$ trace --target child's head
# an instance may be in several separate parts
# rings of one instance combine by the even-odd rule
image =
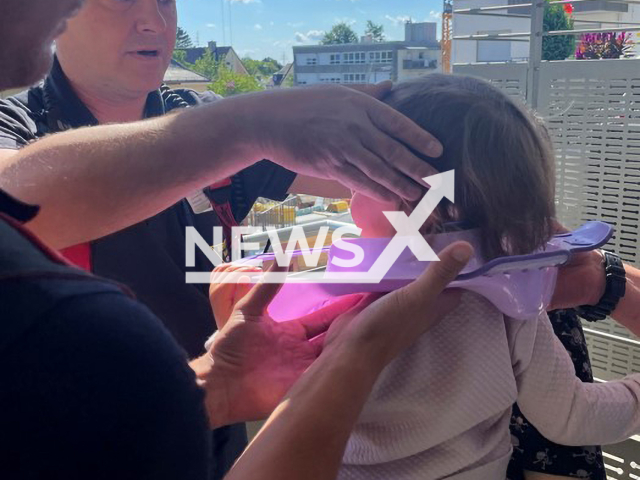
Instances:
[[[554,163],[552,146],[545,129],[525,109],[487,82],[472,77],[433,74],[395,85],[385,102],[405,115],[438,138],[444,148],[444,154],[438,159],[424,158],[439,171],[455,170],[455,204],[443,201],[437,212],[437,222],[429,228],[435,232],[443,222],[463,220],[481,228],[483,255],[489,258],[502,255],[528,253],[542,246],[551,236],[554,211]],[[382,204],[356,193],[352,202],[352,216],[366,236],[392,236],[395,232],[381,212],[399,210],[400,204]]]

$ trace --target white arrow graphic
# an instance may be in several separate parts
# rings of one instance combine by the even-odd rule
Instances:
[[[391,241],[367,273],[367,277],[371,277],[371,281],[379,282],[383,279],[405,248],[409,247],[419,261],[439,261],[438,257],[420,233],[420,229],[424,224],[443,198],[447,197],[451,202],[455,202],[455,174],[454,170],[423,178],[431,187],[408,218],[404,212],[383,212],[397,232]]]
[[[402,212],[384,212],[386,217],[396,230],[396,234],[389,243],[367,272],[305,272],[304,277],[287,276],[285,272],[266,272],[260,279],[265,283],[379,283],[386,275],[405,249],[409,248],[419,261],[439,261],[438,257],[420,233],[420,229],[428,219],[441,201],[445,197],[454,203],[455,179],[454,169],[446,172],[423,178],[431,187],[409,216]],[[220,283],[234,283],[234,280],[229,281],[225,280]]]

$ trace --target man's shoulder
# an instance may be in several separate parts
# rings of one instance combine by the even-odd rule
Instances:
[[[13,149],[20,148],[36,138],[39,130],[38,125],[42,123],[39,120],[44,112],[45,107],[43,83],[39,84],[21,92],[6,98],[0,100],[0,148],[6,148]]]
[[[0,108],[4,111],[5,109],[10,110],[25,112],[28,114],[41,111],[45,107],[43,82],[40,83],[13,95],[0,100]]]
[[[222,97],[211,91],[199,92],[191,89],[183,88],[175,89],[171,90],[176,94],[179,95],[182,99],[188,103],[193,106],[202,104],[211,103],[222,99]]]

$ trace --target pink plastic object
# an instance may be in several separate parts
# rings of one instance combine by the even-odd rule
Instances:
[[[528,255],[501,257],[485,262],[476,255],[449,288],[460,288],[475,292],[485,297],[506,315],[518,319],[535,319],[548,306],[555,287],[558,267],[568,262],[572,254],[599,248],[609,240],[613,233],[612,227],[602,222],[589,222],[575,231],[556,236],[541,250]],[[286,283],[269,307],[269,314],[277,321],[284,321],[302,316],[318,309],[340,296],[354,293],[375,292],[389,292],[407,285],[418,277],[426,268],[430,262],[419,261],[407,247],[379,283]],[[367,272],[392,239],[361,238],[348,240],[359,245],[365,252],[364,261],[356,268],[341,268],[332,263],[333,256],[349,257],[345,253],[334,247],[330,247],[326,272],[334,274],[338,272]],[[479,230],[465,230],[435,235],[429,238],[429,243],[436,253],[454,241],[464,240],[472,244],[479,252]],[[252,263],[273,258],[273,254],[263,254],[241,261]]]

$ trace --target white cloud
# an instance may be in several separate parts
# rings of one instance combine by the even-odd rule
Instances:
[[[207,23],[205,26],[208,28],[217,28],[215,24],[213,23]]]
[[[255,24],[254,27],[255,30],[261,30],[263,29],[262,25],[258,24]]]
[[[295,37],[296,42],[301,44],[316,43],[321,40],[325,33],[323,30],[311,30],[306,33],[296,32]]]
[[[287,22],[287,26],[291,27],[292,28],[299,28],[303,26],[304,24],[304,22]]]
[[[232,3],[248,4],[251,3],[262,3],[262,1],[260,0],[226,0]]]
[[[271,21],[270,24],[270,26],[274,26],[275,24],[275,22]]]
[[[385,15],[385,18],[395,26],[398,26],[403,24],[411,20],[411,16],[401,15],[393,17],[389,15]]]
[[[442,17],[442,12],[431,10],[426,20],[429,21],[441,21]]]

